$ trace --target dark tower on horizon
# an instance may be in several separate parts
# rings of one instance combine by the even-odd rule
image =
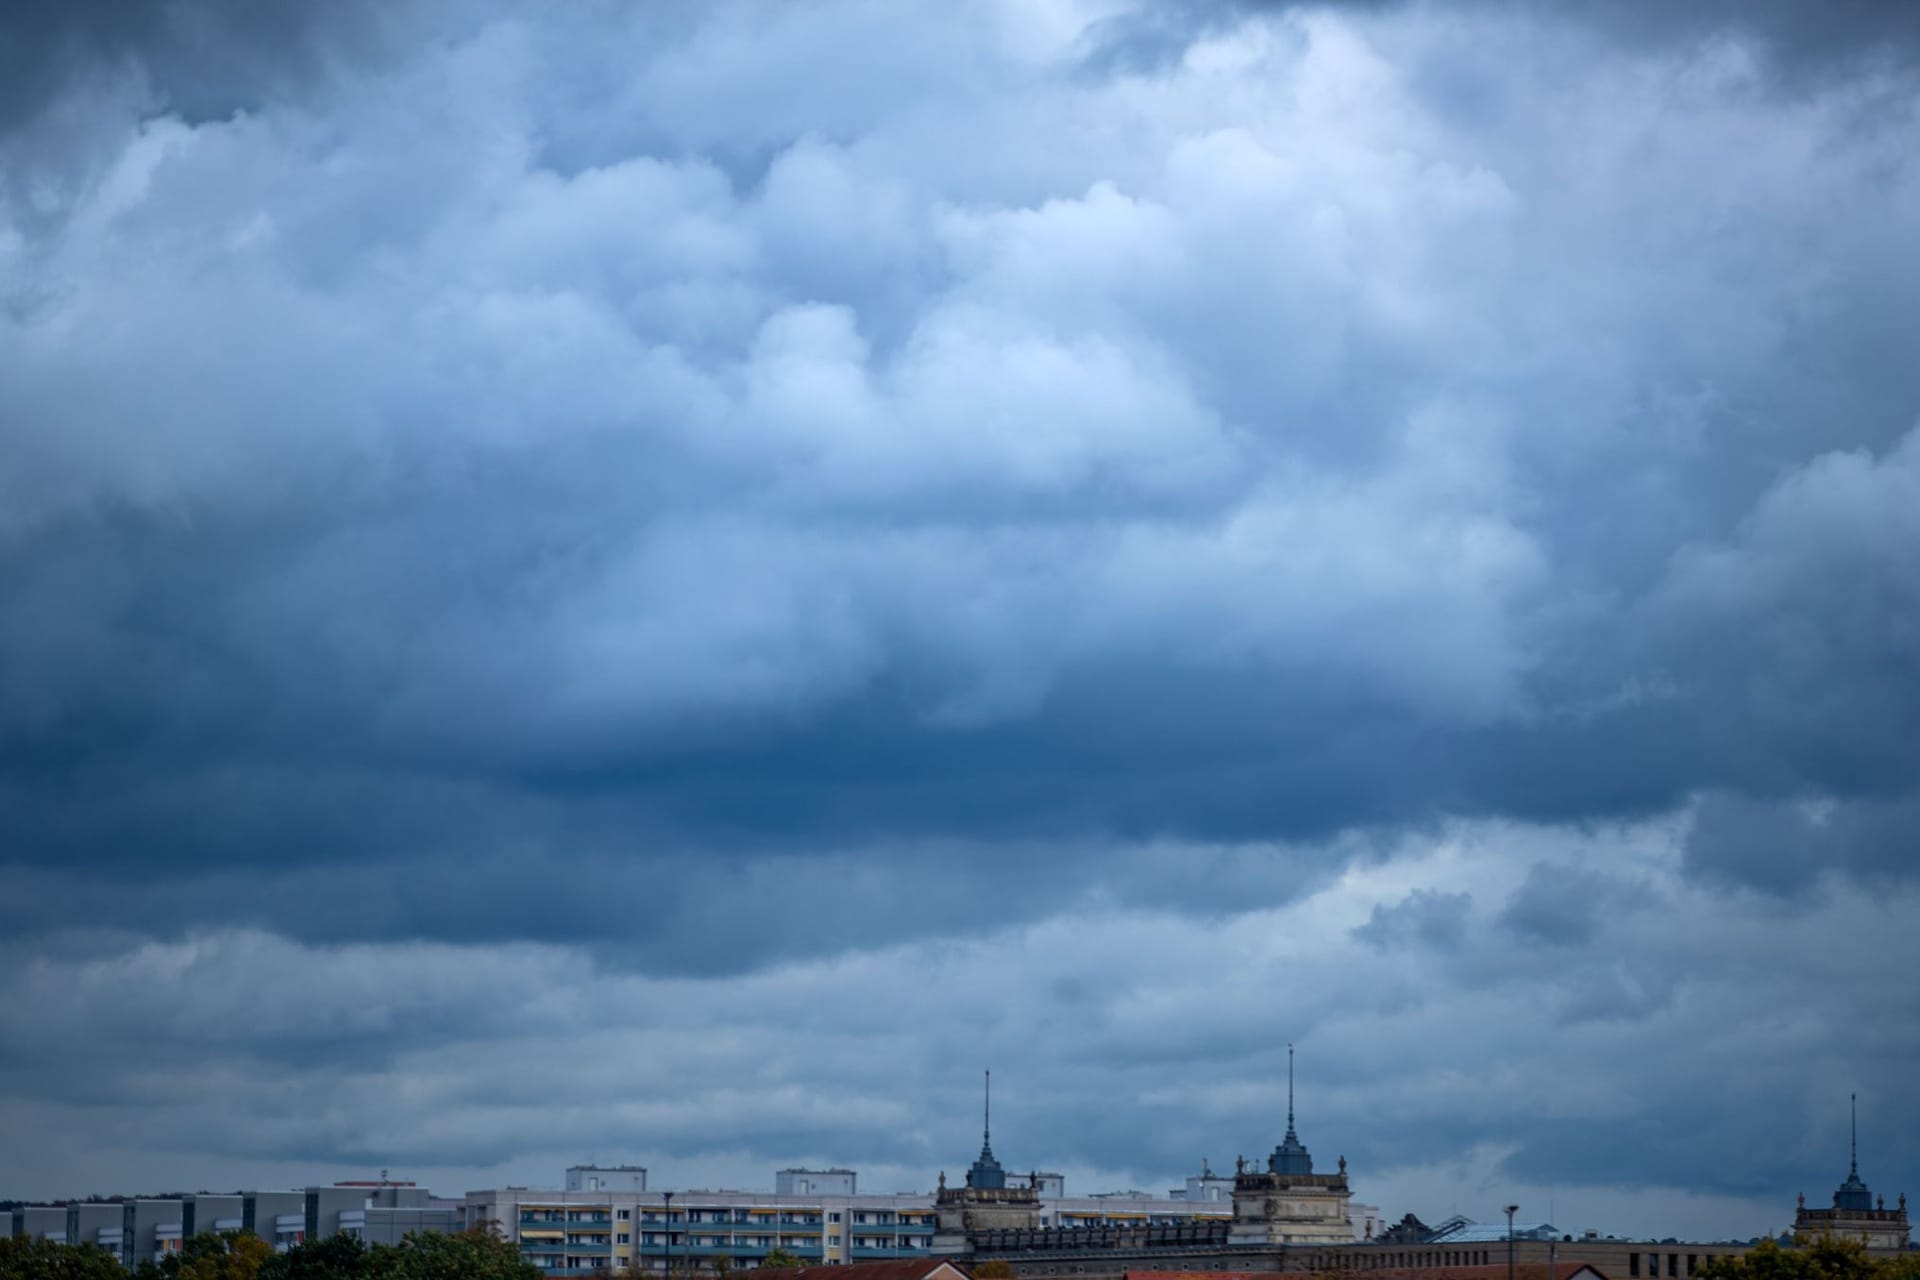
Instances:
[[[1836,1191],[1834,1197],[1834,1208],[1844,1210],[1870,1210],[1874,1207],[1870,1188],[1859,1178],[1857,1160],[1857,1094],[1850,1093],[1850,1162],[1849,1175]]]
[[[1276,1146],[1268,1161],[1268,1169],[1270,1173],[1292,1175],[1308,1175],[1313,1172],[1311,1154],[1297,1136],[1295,1122],[1294,1088],[1294,1046],[1289,1042],[1289,1081],[1287,1126],[1283,1141]]]
[[[1794,1231],[1796,1239],[1805,1240],[1827,1235],[1854,1240],[1876,1249],[1907,1249],[1909,1239],[1909,1224],[1905,1194],[1898,1198],[1897,1207],[1888,1210],[1883,1196],[1877,1200],[1858,1172],[1857,1094],[1850,1092],[1850,1159],[1848,1176],[1834,1192],[1831,1209],[1807,1209],[1804,1195],[1800,1196]]]
[[[1004,1170],[993,1154],[991,1147],[990,1122],[991,1096],[991,1072],[989,1068],[985,1072],[985,1086],[983,1112],[983,1143],[980,1155],[971,1167],[967,1175],[967,1187],[979,1190],[1004,1190],[1006,1186],[1006,1176]]]

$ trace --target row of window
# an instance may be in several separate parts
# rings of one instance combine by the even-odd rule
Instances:
[[[1665,1277],[1692,1276],[1697,1268],[1713,1260],[1713,1255],[1666,1253],[1665,1258]],[[1644,1277],[1652,1278],[1661,1276],[1661,1254],[1654,1252],[1645,1253],[1645,1270],[1642,1269],[1642,1254],[1635,1252],[1628,1255],[1629,1277]],[[1684,1272],[1681,1266],[1684,1257]]]
[[[671,1214],[672,1223],[801,1226],[820,1226],[823,1220],[820,1213],[753,1214],[741,1209],[693,1209]],[[610,1221],[605,1209],[569,1210],[524,1207],[520,1214],[522,1223],[597,1223]],[[854,1212],[851,1219],[858,1225],[934,1226],[935,1216],[930,1213],[879,1211]],[[661,1210],[643,1209],[642,1222],[659,1226],[664,1220]],[[619,1222],[631,1221],[631,1209],[621,1208],[613,1215]],[[842,1221],[841,1212],[830,1212],[825,1220],[836,1225]]]

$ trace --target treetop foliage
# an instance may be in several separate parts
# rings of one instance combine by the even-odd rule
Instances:
[[[158,1262],[144,1259],[133,1273],[134,1280],[542,1280],[542,1272],[524,1259],[513,1244],[486,1230],[474,1229],[456,1234],[409,1234],[400,1245],[368,1244],[345,1234],[307,1241],[281,1254],[251,1232],[202,1233],[183,1243],[182,1249]],[[95,1245],[66,1246],[41,1239],[0,1239],[0,1280],[129,1280],[115,1255]]]
[[[1920,1280],[1920,1256],[1910,1252],[1896,1257],[1875,1257],[1856,1241],[1823,1235],[1800,1247],[1784,1248],[1774,1240],[1764,1240],[1743,1256],[1717,1258],[1695,1272],[1696,1280]]]

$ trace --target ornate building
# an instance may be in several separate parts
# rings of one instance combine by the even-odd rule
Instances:
[[[990,1233],[1032,1231],[1039,1226],[1040,1208],[1037,1177],[1029,1178],[1027,1185],[1008,1187],[1006,1173],[992,1153],[990,1131],[990,1071],[986,1073],[986,1092],[983,1113],[983,1144],[981,1153],[969,1170],[963,1187],[948,1187],[944,1170],[940,1175],[935,1204],[936,1230],[932,1247],[935,1254],[956,1255],[974,1252],[974,1240]]]
[[[1850,1107],[1854,1108],[1850,1146],[1850,1168],[1848,1178],[1835,1190],[1832,1209],[1807,1209],[1805,1194],[1800,1194],[1794,1228],[1795,1239],[1802,1241],[1824,1234],[1855,1240],[1872,1249],[1904,1250],[1908,1247],[1910,1230],[1905,1193],[1900,1194],[1896,1209],[1888,1209],[1883,1195],[1876,1200],[1857,1172],[1857,1107],[1850,1094]]]
[[[1294,1050],[1290,1044],[1287,1132],[1267,1160],[1265,1172],[1250,1170],[1242,1160],[1237,1169],[1233,1194],[1234,1215],[1228,1242],[1235,1247],[1338,1244],[1353,1243],[1354,1237],[1347,1210],[1351,1194],[1344,1156],[1340,1157],[1336,1174],[1315,1174],[1311,1155],[1296,1133],[1294,1109]]]

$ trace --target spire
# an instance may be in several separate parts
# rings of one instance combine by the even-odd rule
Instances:
[[[1287,1129],[1282,1143],[1276,1147],[1268,1162],[1269,1172],[1283,1174],[1309,1174],[1313,1171],[1310,1154],[1297,1136],[1295,1125],[1294,1086],[1294,1046],[1289,1042],[1289,1079]]]
[[[991,1073],[989,1068],[985,1073],[985,1093],[983,1109],[983,1143],[981,1153],[968,1174],[967,1186],[977,1189],[1005,1189],[1005,1172],[992,1153],[990,1135]]]
[[[1848,1179],[1836,1190],[1834,1197],[1835,1210],[1871,1210],[1874,1204],[1869,1187],[1859,1178],[1857,1166],[1857,1094],[1850,1094],[1850,1167]]]
[[[1289,1102],[1287,1126],[1287,1132],[1289,1136],[1294,1135],[1295,1125],[1294,1084],[1294,1046],[1290,1041],[1288,1046],[1289,1058]]]

